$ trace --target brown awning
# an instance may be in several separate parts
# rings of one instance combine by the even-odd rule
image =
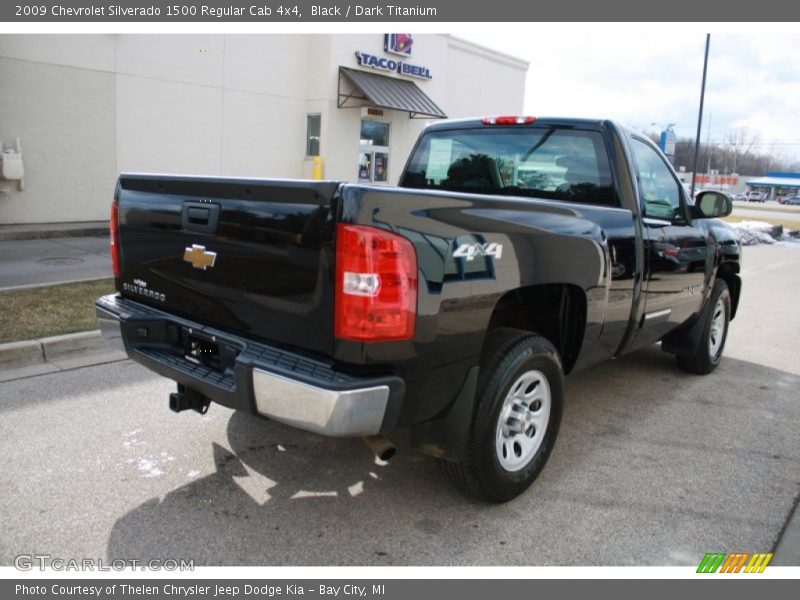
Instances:
[[[377,107],[398,110],[408,112],[411,118],[422,117],[445,118],[447,116],[414,82],[359,70],[340,66],[339,73],[339,80],[338,104],[339,108],[343,108],[363,106],[365,102]],[[346,78],[354,89],[349,93],[343,93],[342,88],[342,77]],[[347,102],[355,102],[348,106]]]

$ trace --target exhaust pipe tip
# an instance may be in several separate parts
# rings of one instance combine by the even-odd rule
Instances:
[[[378,435],[374,435],[370,436],[365,436],[363,439],[365,443],[373,453],[382,461],[387,462],[395,456],[396,452],[396,448],[386,437]]]

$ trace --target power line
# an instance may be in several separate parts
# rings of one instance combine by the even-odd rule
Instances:
[[[722,142],[713,141],[705,143],[708,145],[726,145],[747,147],[754,146],[800,146],[800,142],[748,142],[744,144],[737,142]]]

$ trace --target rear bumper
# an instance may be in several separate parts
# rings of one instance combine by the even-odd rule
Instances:
[[[271,418],[308,431],[336,437],[353,437],[385,433],[395,428],[405,389],[402,379],[394,375],[356,376],[338,369],[330,362],[214,329],[115,295],[97,299],[96,308],[99,327],[105,339],[124,350],[132,359],[220,404]],[[224,364],[212,368],[201,362],[187,358],[185,350],[188,339],[209,341],[224,358]]]

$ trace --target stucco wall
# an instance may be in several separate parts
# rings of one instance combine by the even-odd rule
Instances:
[[[356,66],[355,50],[383,55],[382,34],[341,35],[0,35],[0,141],[23,140],[27,189],[18,192],[15,182],[0,181],[0,218],[0,224],[105,220],[118,172],[125,171],[291,178],[311,176],[311,164],[305,157],[305,114],[322,114],[321,147],[325,178],[354,181],[357,171],[360,110],[337,108],[338,66]],[[452,117],[517,112],[522,109],[526,64],[444,35],[416,35],[412,62],[429,67],[434,77],[417,84]],[[425,121],[408,119],[408,113],[386,110],[384,120],[392,121],[389,182],[394,184]]]

